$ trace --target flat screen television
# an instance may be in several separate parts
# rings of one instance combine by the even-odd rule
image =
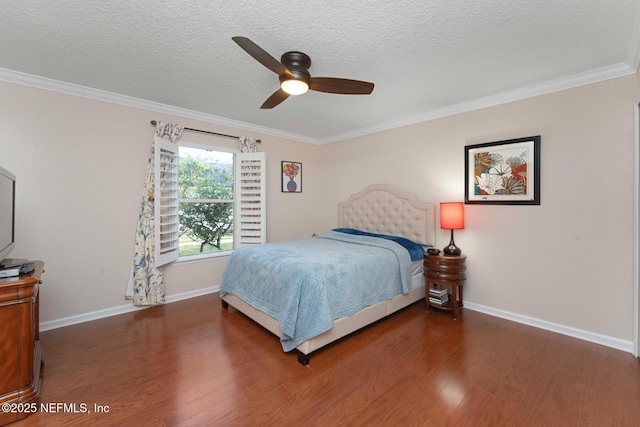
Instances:
[[[0,266],[15,246],[15,207],[16,185],[16,177],[8,171],[0,166]]]

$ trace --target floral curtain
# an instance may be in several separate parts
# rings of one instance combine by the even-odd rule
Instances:
[[[135,237],[135,251],[131,273],[129,277],[126,293],[127,299],[132,299],[134,305],[139,306],[164,304],[164,287],[162,267],[156,266],[155,253],[155,227],[154,196],[155,184],[154,180],[155,170],[155,152],[156,146],[154,137],[146,170],[144,186],[140,204],[140,210]],[[160,121],[156,126],[155,136],[176,143],[184,130],[181,126]]]
[[[243,137],[239,137],[239,141],[242,154],[243,153],[252,153],[257,151],[256,148],[256,142],[255,138]]]

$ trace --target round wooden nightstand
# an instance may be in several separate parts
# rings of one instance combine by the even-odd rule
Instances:
[[[452,318],[456,320],[457,312],[463,308],[463,286],[466,279],[465,267],[466,255],[431,255],[425,254],[424,259],[425,292],[426,306],[426,312],[431,307],[452,312]]]

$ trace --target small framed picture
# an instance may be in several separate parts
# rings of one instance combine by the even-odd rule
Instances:
[[[281,180],[282,188],[282,192],[293,193],[302,193],[302,164],[297,162],[286,161],[282,161],[282,182]]]
[[[465,204],[485,204],[540,205],[540,136],[530,137],[465,146]]]

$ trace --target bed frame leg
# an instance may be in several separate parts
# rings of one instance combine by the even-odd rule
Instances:
[[[223,300],[221,300],[223,310],[224,309],[228,309],[229,305],[229,303]]]
[[[308,366],[309,362],[309,355],[303,353],[298,350],[298,362],[304,366]]]

